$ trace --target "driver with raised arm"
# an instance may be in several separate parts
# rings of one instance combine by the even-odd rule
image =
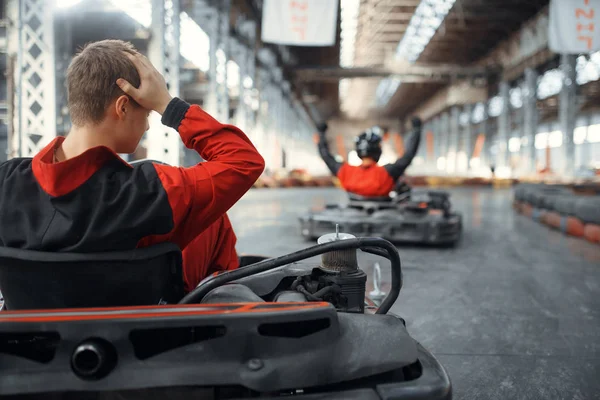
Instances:
[[[330,152],[326,138],[327,124],[321,124],[318,128],[319,133],[318,146],[319,152],[332,174],[338,178],[343,188],[347,191],[354,194],[367,197],[386,197],[393,190],[396,183],[411,163],[417,152],[421,137],[421,120],[416,116],[412,121],[413,130],[407,141],[405,153],[393,163],[382,166],[377,164],[382,153],[381,143],[384,131],[380,128],[374,127],[359,135],[356,139],[356,151],[363,163],[359,166],[353,166],[337,161]]]
[[[84,253],[127,250],[169,241],[175,243],[183,250],[185,290],[190,291],[206,276],[217,271],[237,268],[236,239],[226,213],[252,186],[264,169],[264,160],[243,132],[234,126],[220,123],[198,106],[170,96],[163,77],[130,43],[116,40],[105,40],[87,45],[73,59],[67,71],[68,105],[73,126],[67,137],[58,137],[32,158],[13,158],[0,166],[0,246],[31,250]],[[119,157],[118,153],[133,153],[149,127],[148,116],[152,110],[162,115],[162,124],[177,130],[185,146],[198,152],[205,161],[187,169],[149,162],[132,166]]]

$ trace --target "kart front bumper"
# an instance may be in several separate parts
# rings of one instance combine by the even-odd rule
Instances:
[[[412,380],[397,382],[374,382],[364,381],[359,384],[348,384],[354,388],[345,388],[343,383],[335,386],[337,390],[326,389],[320,390],[312,390],[305,394],[298,394],[293,396],[293,400],[320,400],[324,399],[333,400],[446,400],[452,400],[452,386],[449,376],[441,364],[430,352],[417,342],[418,359],[422,371],[419,377]],[[282,397],[268,397],[263,400],[278,400]]]
[[[419,220],[410,220],[398,221],[390,220],[336,221],[311,215],[300,218],[300,227],[301,235],[308,239],[315,239],[327,233],[335,232],[337,223],[341,232],[349,233],[359,237],[380,237],[395,243],[414,243],[442,245],[456,243],[462,234],[462,220],[459,214],[451,214],[448,218],[437,219],[423,218]]]

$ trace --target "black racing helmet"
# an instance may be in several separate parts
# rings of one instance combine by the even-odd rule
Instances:
[[[366,157],[373,159],[377,163],[382,155],[382,149],[381,145],[383,137],[384,131],[381,127],[375,126],[370,128],[356,137],[355,142],[357,155],[362,159]]]

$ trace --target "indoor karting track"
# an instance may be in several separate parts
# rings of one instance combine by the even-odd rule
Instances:
[[[512,191],[487,189],[451,189],[452,205],[464,215],[464,236],[455,249],[400,247],[404,276],[404,287],[393,311],[405,318],[411,335],[432,351],[447,369],[452,379],[455,399],[600,399],[600,247],[578,239],[569,238],[512,211]],[[238,237],[238,252],[278,256],[307,246],[299,234],[297,216],[314,206],[345,200],[345,193],[336,189],[308,189],[259,189],[250,191],[229,213]],[[363,254],[358,258],[371,277],[372,266],[377,257]],[[384,259],[381,263],[384,280],[390,275],[387,263]]]

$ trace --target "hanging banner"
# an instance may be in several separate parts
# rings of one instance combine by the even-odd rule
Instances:
[[[551,0],[549,10],[549,27],[548,33],[549,47],[553,52],[570,54],[587,53],[600,50],[600,0]]]
[[[305,46],[331,46],[335,44],[339,0],[264,0],[262,15],[262,33],[261,38],[263,42],[275,43],[284,45]]]

